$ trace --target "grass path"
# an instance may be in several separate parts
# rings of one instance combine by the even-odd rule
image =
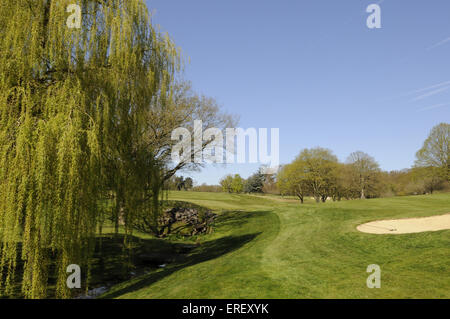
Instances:
[[[220,213],[215,232],[203,238],[203,243],[192,252],[191,261],[184,264],[175,264],[116,286],[104,297],[135,298],[450,298],[450,230],[400,235],[377,235],[361,233],[356,230],[356,225],[376,219],[420,217],[449,212],[450,194],[439,194],[431,196],[403,197],[394,198],[319,204],[308,202],[304,205],[257,196],[183,192],[170,193],[171,199],[184,200],[209,207]],[[367,289],[366,284],[366,269],[369,264],[379,264],[382,272],[381,289]]]

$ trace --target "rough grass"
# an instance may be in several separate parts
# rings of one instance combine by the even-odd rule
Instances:
[[[380,199],[319,203],[308,201],[303,205],[294,201],[273,196],[234,195],[219,193],[172,192],[169,199],[187,201],[210,208],[219,214],[214,234],[196,238],[198,246],[179,261],[169,264],[166,268],[154,270],[113,287],[103,298],[333,298],[450,298],[450,230],[402,235],[378,235],[361,233],[356,230],[356,225],[378,219],[428,216],[450,212],[450,194],[438,194],[430,196],[398,197]],[[367,276],[366,269],[369,264],[378,264],[381,268],[381,289],[369,289],[366,285]]]

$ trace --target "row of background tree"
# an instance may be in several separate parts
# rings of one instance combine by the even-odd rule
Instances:
[[[165,188],[168,190],[179,190],[177,191],[186,190],[184,191],[192,190],[194,183],[193,179],[190,177],[179,176],[173,175],[165,182]]]
[[[208,185],[204,184],[193,188],[193,190],[202,191],[237,193],[267,193],[296,196],[302,203],[306,197],[314,197],[317,202],[329,199],[337,200],[346,199],[386,197],[391,196],[430,194],[436,191],[449,191],[450,153],[450,124],[442,123],[434,127],[422,147],[416,154],[416,162],[412,168],[389,172],[381,170],[378,163],[372,156],[360,151],[350,154],[344,163],[340,162],[331,150],[320,147],[302,150],[298,156],[290,163],[281,167],[278,174],[264,175],[261,169],[247,179],[243,179],[239,174],[225,176],[220,182],[220,186]]]

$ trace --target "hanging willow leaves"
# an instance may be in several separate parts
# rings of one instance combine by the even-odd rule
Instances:
[[[66,267],[72,263],[87,267],[94,247],[93,241],[101,214],[100,201],[113,193],[117,222],[120,216],[128,226],[134,214],[146,198],[151,198],[153,209],[157,209],[161,180],[161,164],[155,158],[155,151],[145,141],[145,129],[149,103],[162,97],[172,98],[171,88],[178,65],[178,51],[168,37],[161,35],[152,26],[143,0],[2,0],[0,8],[0,243],[0,286],[5,294],[11,294],[17,276],[16,270],[20,257],[24,264],[22,291],[26,298],[42,298],[46,296],[51,262],[57,261],[57,297],[70,297],[70,292],[66,286]],[[71,29],[65,24],[69,15],[66,11],[67,5],[77,3],[82,9],[82,24],[80,29]]]

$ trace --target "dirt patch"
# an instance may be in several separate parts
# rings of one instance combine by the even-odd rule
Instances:
[[[450,229],[450,213],[443,215],[418,218],[384,220],[374,221],[357,226],[357,230],[362,232],[374,234],[400,234],[415,233],[431,231],[436,231]]]

